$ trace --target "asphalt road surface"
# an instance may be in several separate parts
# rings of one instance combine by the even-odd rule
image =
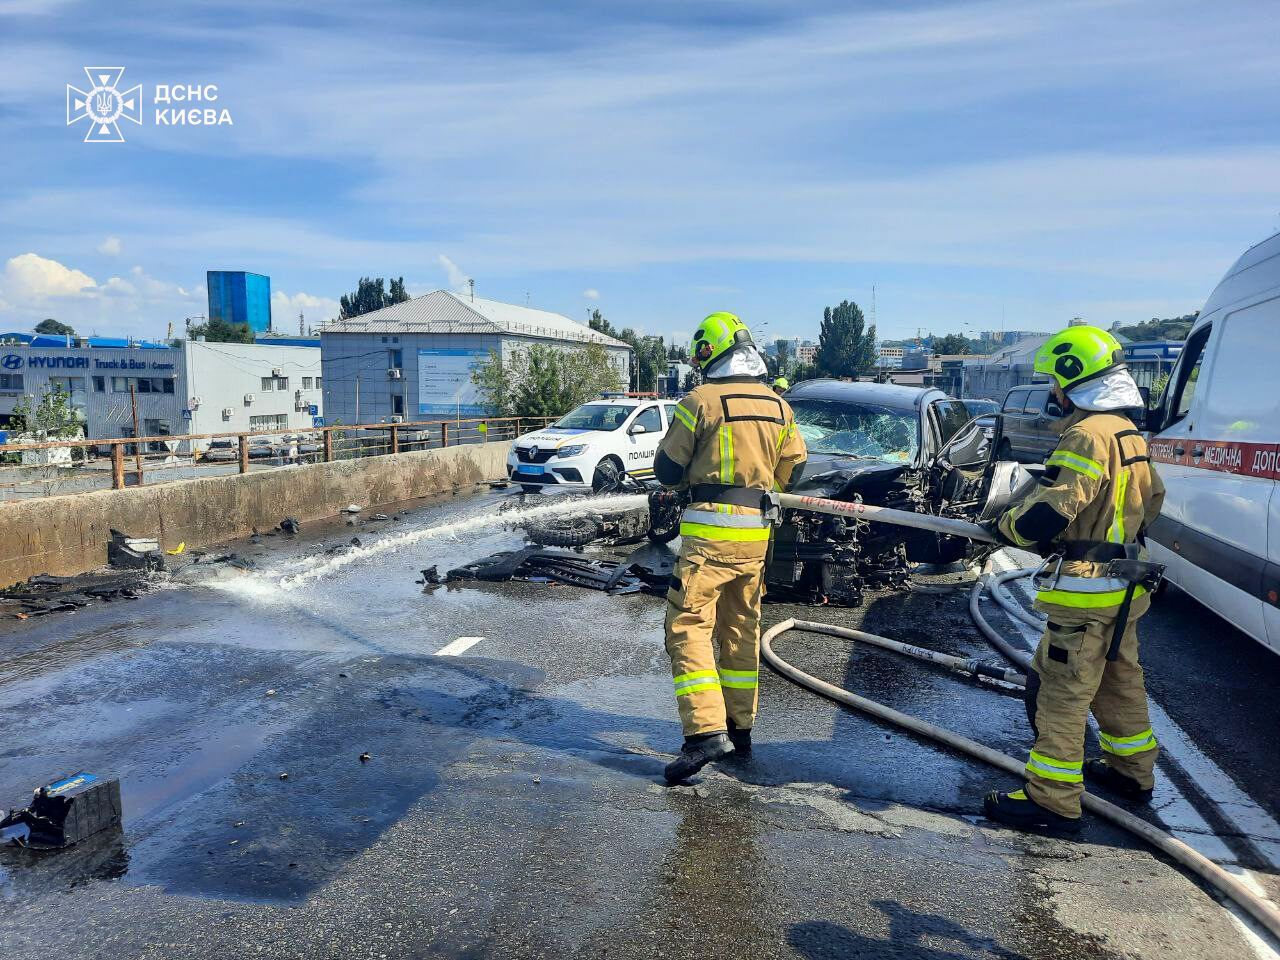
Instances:
[[[0,625],[0,805],[22,805],[33,787],[79,769],[122,779],[126,829],[61,853],[0,850],[0,957],[537,957],[1246,958],[1275,956],[1273,948],[1186,874],[1123,833],[1094,821],[1073,841],[1017,834],[975,815],[988,788],[1015,786],[1010,777],[836,707],[764,670],[754,759],[719,763],[689,786],[664,787],[660,772],[680,742],[662,636],[663,599],[524,583],[427,588],[415,582],[422,567],[446,569],[521,543],[516,531],[467,528],[468,517],[494,518],[505,491],[416,504],[389,521],[309,525],[300,535],[232,545],[257,566],[162,585],[142,598]],[[1166,750],[1154,819],[1280,901],[1280,754],[1280,659],[1176,594],[1162,599],[1144,625],[1145,660]],[[1029,744],[1023,705],[1014,694],[852,643],[794,632],[778,640],[778,652],[806,671],[1021,756]],[[942,651],[995,658],[973,632],[962,593],[882,593],[858,610],[767,605],[769,623],[792,615],[871,630]]]

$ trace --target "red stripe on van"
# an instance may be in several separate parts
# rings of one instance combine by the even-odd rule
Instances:
[[[1180,438],[1172,440],[1154,438],[1149,445],[1150,455],[1153,461],[1259,478],[1280,479],[1280,444]]]

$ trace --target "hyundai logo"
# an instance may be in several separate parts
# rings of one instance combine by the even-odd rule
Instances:
[[[4,356],[0,364],[5,369],[12,370],[21,368],[23,364],[23,357],[16,354],[9,354]]]

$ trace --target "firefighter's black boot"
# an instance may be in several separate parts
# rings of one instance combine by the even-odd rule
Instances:
[[[1008,794],[992,791],[984,798],[984,814],[988,819],[1024,830],[1075,833],[1082,828],[1081,818],[1068,818],[1047,809],[1034,802],[1021,789]]]
[[[744,759],[751,757],[752,750],[751,729],[739,729],[732,720],[728,720],[728,737],[733,745],[735,756]]]
[[[686,738],[678,757],[664,768],[664,776],[669,785],[678,783],[692,776],[710,762],[733,753],[733,746],[723,731]]]
[[[1154,790],[1142,788],[1136,780],[1115,770],[1101,758],[1092,758],[1085,761],[1083,769],[1085,780],[1092,785],[1102,787],[1124,799],[1139,804],[1150,804]]]

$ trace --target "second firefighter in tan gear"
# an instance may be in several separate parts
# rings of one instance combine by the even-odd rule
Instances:
[[[674,689],[686,745],[732,731],[749,736],[757,706],[760,610],[765,562],[771,530],[761,505],[767,492],[786,488],[806,453],[788,404],[760,380],[765,368],[736,316],[715,313],[701,324],[691,354],[702,363],[708,381],[692,390],[675,408],[675,419],[659,447],[654,473],[664,485],[690,491],[691,499],[680,526],[682,545],[667,598],[666,647],[671,659]],[[731,344],[703,361],[707,344]],[[683,768],[673,763],[667,778],[679,780]]]
[[[1086,773],[1134,797],[1149,796],[1158,746],[1150,721],[1138,649],[1137,622],[1151,605],[1146,587],[1110,576],[1108,560],[1144,556],[1142,532],[1158,515],[1165,491],[1149,460],[1146,442],[1119,402],[1138,397],[1127,372],[1109,356],[1103,374],[1057,392],[1070,402],[1099,406],[1112,403],[1114,410],[1078,407],[1063,420],[1061,442],[1046,461],[1046,473],[1031,494],[999,518],[999,530],[1011,543],[1055,557],[1036,578],[1036,606],[1049,617],[1028,677],[1027,706],[1036,738],[1025,768],[1025,788],[1012,794],[989,796],[986,811],[997,819],[1018,823],[1018,804],[1032,812],[1026,801],[1069,824],[1081,816],[1080,800]],[[1084,762],[1086,720],[1091,709],[1098,723],[1103,760]],[[1113,660],[1108,658],[1120,619],[1124,622]],[[1094,328],[1071,328],[1067,333],[1090,336]],[[1084,340],[1086,356],[1097,352],[1091,339]]]

